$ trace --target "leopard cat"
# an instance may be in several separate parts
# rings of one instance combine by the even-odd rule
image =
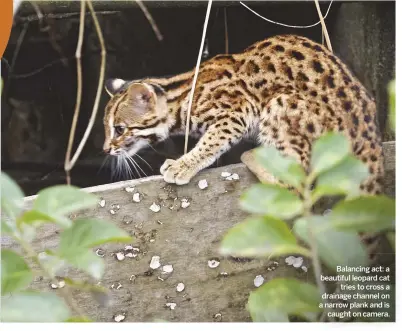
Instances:
[[[308,171],[312,143],[322,134],[329,131],[342,133],[348,137],[354,154],[369,167],[370,176],[361,186],[362,192],[368,194],[381,194],[383,189],[382,183],[384,174],[381,138],[376,119],[376,103],[363,86],[340,59],[321,45],[304,37],[295,35],[280,35],[255,43],[241,53],[228,55],[218,55],[201,64],[195,90],[190,120],[190,135],[201,137],[195,147],[177,160],[167,159],[160,170],[166,182],[181,185],[186,184],[201,170],[211,165],[224,153],[243,138],[252,137],[261,145],[273,145],[284,154],[295,158]],[[141,149],[174,135],[184,134],[191,87],[195,70],[168,78],[148,78],[130,81],[119,79],[108,79],[105,87],[111,98],[106,106],[104,118],[105,138],[103,149],[109,155],[133,155]],[[272,175],[271,182],[279,183]]]
[[[376,105],[374,99],[340,59],[321,45],[304,37],[295,35],[283,35],[269,38],[252,45],[241,53],[228,55],[218,55],[201,64],[195,90],[190,119],[190,134],[200,138],[194,148],[176,160],[166,159],[160,170],[166,182],[181,185],[186,184],[201,170],[211,165],[224,153],[243,138],[255,138],[260,145],[274,146],[285,155],[293,157],[308,171],[312,143],[325,132],[341,132],[347,137],[354,154],[368,166],[370,175],[360,187],[363,194],[382,194],[384,171],[382,143],[376,116]],[[150,78],[128,81],[121,79],[108,79],[105,87],[111,98],[106,106],[104,118],[105,140],[103,148],[105,153],[122,157],[132,156],[143,148],[164,140],[170,136],[184,134],[191,88],[195,69],[169,78]],[[368,249],[372,263],[378,260],[379,237],[365,234],[361,236]],[[276,178],[269,176],[269,182],[284,185]]]

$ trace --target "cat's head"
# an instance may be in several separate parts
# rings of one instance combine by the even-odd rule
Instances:
[[[103,147],[105,153],[112,155],[128,154],[133,155],[141,149],[152,144],[163,140],[167,138],[169,133],[169,126],[167,118],[168,112],[165,94],[162,88],[154,84],[138,81],[127,81],[120,79],[111,79],[106,81],[105,88],[111,98],[106,106],[104,118],[105,139]]]

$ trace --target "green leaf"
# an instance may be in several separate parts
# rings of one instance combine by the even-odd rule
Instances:
[[[295,159],[288,156],[282,155],[279,150],[274,147],[258,147],[254,152],[256,156],[256,160],[270,173],[275,177],[296,188],[300,188],[302,184],[306,177],[306,175],[302,167]]]
[[[65,185],[57,185],[52,187],[41,190],[34,202],[33,209],[50,216],[61,226],[66,228],[71,226],[71,221],[64,217],[70,213],[94,206],[97,202],[96,196],[81,190],[76,187]]]
[[[311,247],[314,239],[316,243],[318,254],[325,264],[331,269],[336,270],[337,266],[348,266],[355,267],[368,265],[367,253],[358,235],[353,233],[347,233],[339,231],[333,228],[331,224],[327,218],[323,216],[313,216],[309,218],[301,218],[296,221],[293,228],[295,234]],[[312,235],[313,239],[311,238],[310,231]]]
[[[295,237],[291,232],[287,224],[281,220],[269,217],[253,217],[237,225],[228,231],[224,237],[219,251],[224,255],[231,255],[248,257],[273,256],[296,253],[307,256],[309,256],[309,251],[298,245]]]
[[[13,225],[9,222],[5,220],[1,220],[1,233],[4,234],[13,235],[13,234],[15,231],[15,225],[13,229]]]
[[[111,242],[131,242],[132,238],[130,235],[113,224],[103,220],[87,219],[75,220],[72,227],[63,231],[60,237],[61,238],[60,242],[59,251],[63,253],[73,249],[90,248],[103,244]]]
[[[4,295],[8,293],[16,292],[26,288],[31,282],[33,277],[31,270],[22,257],[13,251],[6,249],[1,249],[1,294]]]
[[[70,317],[69,309],[63,300],[53,293],[24,292],[15,294],[9,297],[2,297],[2,308],[0,312],[1,320],[3,322],[60,322],[64,321]]]
[[[317,201],[319,197],[326,195],[328,196],[341,195],[347,195],[352,196],[360,194],[360,184],[368,177],[369,173],[367,166],[359,160],[351,156],[346,156],[343,160],[332,168],[324,172],[318,177],[316,187],[313,193],[313,200]]]
[[[92,320],[86,317],[71,317],[64,321],[67,322],[75,323],[88,322],[92,322]]]
[[[395,200],[385,196],[363,196],[350,200],[342,201],[336,204],[329,216],[333,226],[340,230],[374,232],[378,232],[395,228],[396,211]]]
[[[23,201],[24,195],[22,191],[16,183],[5,173],[1,172],[0,186],[1,188],[1,207],[5,214],[9,216],[11,219],[15,220],[22,209],[23,205]]]
[[[25,212],[17,219],[17,226],[20,226],[22,223],[34,226],[38,226],[44,223],[45,222],[54,222],[54,219],[47,215],[39,211],[34,210],[30,210]]]
[[[240,202],[241,207],[248,212],[272,216],[284,219],[290,219],[302,213],[303,205],[302,201],[294,194],[285,188],[270,184],[255,184],[242,195]]]
[[[65,252],[60,257],[65,260],[74,267],[75,267],[86,272],[94,278],[97,279],[101,279],[105,268],[104,261],[95,254],[95,253],[88,249],[77,249],[73,248],[69,251]]]
[[[350,152],[350,144],[348,140],[344,135],[337,133],[328,133],[323,135],[313,143],[311,159],[311,163],[312,171],[316,176],[333,167],[345,158]]]
[[[319,291],[316,286],[295,279],[275,278],[251,293],[249,298],[247,307],[254,322],[283,322],[288,320],[286,315],[295,315],[304,317],[312,313],[320,311],[319,306],[321,301]]]
[[[391,246],[394,251],[396,250],[395,241],[395,232],[388,232],[387,234],[387,238]]]

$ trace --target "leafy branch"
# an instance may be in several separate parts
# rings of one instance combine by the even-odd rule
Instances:
[[[61,185],[48,188],[40,191],[30,210],[24,210],[23,201],[23,192],[8,175],[2,173],[0,182],[2,190],[1,203],[2,211],[8,216],[1,223],[1,232],[9,236],[19,243],[27,259],[38,267],[52,283],[58,283],[57,274],[62,267],[69,266],[83,271],[96,280],[101,279],[105,268],[103,260],[96,256],[92,249],[101,244],[112,242],[131,242],[132,238],[124,231],[104,220],[86,219],[78,219],[73,222],[67,216],[82,209],[92,207],[98,203],[98,199],[93,195],[72,186]],[[72,296],[71,289],[76,287],[89,291],[94,294],[105,293],[105,289],[87,284],[85,287],[79,282],[69,279],[65,279],[67,287],[59,287],[58,295],[51,293],[44,293],[26,290],[33,280],[33,272],[23,257],[16,252],[8,249],[1,249],[1,283],[2,309],[0,313],[0,321],[5,322],[58,322],[70,320],[75,321],[89,321],[81,310],[74,303]],[[35,251],[31,244],[36,234],[36,230],[46,223],[55,223],[61,230],[59,247],[55,250],[49,250],[39,253]]]
[[[298,162],[292,158],[283,155],[273,147],[261,147],[255,150],[256,159],[268,172],[294,190],[292,191],[280,185],[268,184],[256,184],[241,196],[241,205],[243,209],[254,214],[245,221],[237,225],[226,234],[221,244],[221,254],[243,257],[273,257],[288,254],[300,254],[312,259],[315,276],[315,286],[295,279],[273,279],[250,294],[248,308],[254,321],[269,321],[273,322],[288,321],[290,315],[296,315],[310,321],[317,321],[320,313],[323,319],[328,317],[320,306],[320,301],[326,291],[325,285],[321,280],[321,264],[337,273],[337,266],[347,265],[353,267],[369,265],[368,254],[359,237],[360,232],[384,232],[393,233],[395,225],[395,200],[383,195],[376,196],[360,195],[360,185],[370,174],[365,164],[353,156],[348,139],[341,134],[329,133],[319,138],[313,145],[309,173],[305,172]],[[313,210],[317,202],[328,196],[344,197],[344,199],[335,204],[331,213],[324,215],[314,214]]]

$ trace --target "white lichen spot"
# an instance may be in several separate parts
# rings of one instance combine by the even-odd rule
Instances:
[[[141,199],[140,193],[136,192],[138,193],[134,193],[133,196],[133,201],[138,203],[139,201],[140,203]]]
[[[112,204],[111,206],[110,213],[113,215],[115,215],[118,211],[120,208],[121,207],[117,204]]]
[[[233,180],[239,180],[240,178],[238,174],[237,173],[233,173],[231,176]]]
[[[268,271],[272,271],[276,269],[279,264],[277,261],[272,261],[267,268]]]
[[[105,251],[103,250],[104,249],[98,248],[95,252],[97,256],[102,257],[106,256],[105,255]]]
[[[100,207],[103,207],[101,208],[105,207],[106,203],[105,199],[101,199],[98,203]]]
[[[52,289],[62,288],[65,287],[65,281],[63,280],[61,280],[56,283],[58,284],[51,283],[50,286]]]
[[[177,304],[175,303],[166,303],[166,306],[170,308],[172,310],[174,310],[176,308]]]
[[[137,256],[138,256],[139,250],[140,252],[139,248],[134,247],[130,245],[126,245],[124,249],[125,253],[125,257],[133,258]]]
[[[223,277],[227,277],[228,275],[228,273],[226,272],[222,272],[219,274]]]
[[[288,256],[285,260],[285,261],[287,264],[292,266],[296,268],[300,268],[302,266],[303,262],[303,258],[301,257]]]
[[[130,282],[134,282],[136,278],[136,275],[131,275],[129,279]]]
[[[185,288],[185,287],[184,283],[178,283],[176,287],[176,291],[178,292],[182,292]]]
[[[160,211],[161,207],[155,203],[153,203],[149,208],[150,210],[156,213]]]
[[[307,270],[309,269],[305,266],[302,266],[301,269],[305,272],[309,271]]]
[[[198,182],[198,187],[202,190],[208,187],[208,185],[207,180],[203,179]]]
[[[163,222],[159,220],[156,222],[160,225],[163,225]]]
[[[226,178],[232,175],[230,174],[232,173],[226,172],[222,172],[221,175],[221,177]]]
[[[208,266],[211,268],[217,268],[219,266],[220,262],[220,261],[213,259],[208,261]]]
[[[160,261],[160,257],[158,256],[154,256],[151,258],[150,267],[152,269],[156,269],[160,267],[161,265]]]
[[[119,261],[121,261],[125,259],[125,254],[122,252],[117,252],[115,255],[116,259]]]
[[[126,187],[125,190],[126,192],[131,193],[135,190],[135,187],[129,186],[130,187]]]
[[[162,268],[162,273],[164,274],[171,273],[173,270],[173,266],[171,265],[164,265]]]
[[[235,180],[239,180],[239,175],[237,173],[233,173],[233,174],[228,175],[230,176],[225,177],[225,180],[229,180],[230,181]]]
[[[285,259],[285,263],[289,265],[293,265],[293,262],[295,258],[294,256],[289,256]]]
[[[120,290],[118,289],[122,288],[122,284],[120,282],[117,282],[113,283],[110,287],[111,289]]]
[[[261,275],[257,275],[254,280],[254,286],[256,287],[260,287],[264,282],[264,277]]]
[[[299,257],[295,259],[293,263],[293,265],[295,268],[299,268],[301,267],[303,263],[303,258],[301,257]]]
[[[185,209],[186,208],[190,206],[190,201],[189,203],[188,199],[184,198],[181,200],[181,207]]]
[[[116,322],[120,322],[124,321],[124,320],[126,317],[124,313],[122,314],[118,314],[113,316],[114,321]]]
[[[213,316],[213,317],[216,322],[221,322],[222,320],[222,314],[220,313],[218,313]]]
[[[155,242],[155,239],[150,239],[149,242],[151,243]]]
[[[161,281],[164,281],[164,279],[158,276],[157,279]]]

